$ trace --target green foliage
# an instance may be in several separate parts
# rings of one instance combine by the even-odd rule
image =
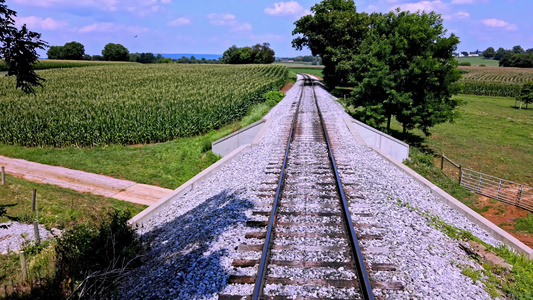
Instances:
[[[120,44],[109,43],[104,46],[104,48],[102,51],[102,55],[105,61],[129,61],[129,52],[127,48]]]
[[[351,62],[360,51],[359,47],[369,31],[371,26],[378,14],[357,13],[354,1],[348,0],[326,0],[317,4],[310,9],[314,14],[304,16],[295,22],[296,27],[291,34],[300,36],[292,40],[292,46],[298,50],[303,49],[306,45],[311,51],[313,56],[321,56],[324,67],[323,73],[324,75],[324,84],[331,88],[338,86],[349,86],[348,75],[353,71]]]
[[[495,49],[492,47],[488,47],[482,54],[485,59],[489,59],[493,58],[496,54]]]
[[[506,54],[499,62],[499,66],[502,67],[506,67],[529,68],[533,68],[533,53],[509,53],[511,54]]]
[[[2,58],[7,66],[7,76],[16,76],[16,88],[20,88],[25,93],[35,93],[34,87],[42,87],[44,79],[35,73],[33,66],[38,59],[38,55],[36,49],[44,49],[48,46],[47,43],[41,40],[41,34],[35,32],[29,31],[24,24],[19,31],[15,26],[14,16],[16,18],[16,12],[7,8],[4,4],[6,0],[0,0],[0,60]]]
[[[263,101],[264,92],[279,89],[285,82],[288,72],[285,66],[216,66],[198,65],[192,66],[166,64],[162,65],[123,65],[63,70],[51,70],[43,71],[49,78],[49,88],[37,99],[30,98],[7,88],[10,82],[0,77],[0,86],[5,86],[0,92],[0,111],[5,117],[0,119],[0,139],[3,143],[30,146],[50,145],[57,147],[72,146],[96,146],[114,144],[146,144],[166,141],[179,137],[198,135],[240,119],[251,105]]]
[[[392,115],[402,124],[404,133],[417,127],[428,136],[430,128],[438,124],[453,120],[456,116],[455,109],[461,103],[450,96],[458,92],[457,82],[461,76],[456,67],[457,62],[452,55],[459,41],[455,35],[444,37],[445,31],[442,25],[442,19],[434,13],[413,13],[396,11],[382,16],[375,21],[374,28],[361,45],[361,54],[357,55],[353,62],[354,67],[349,79],[355,86],[352,96],[354,107],[362,107],[361,119],[379,124],[386,120],[389,131]]]
[[[224,52],[222,57],[220,61],[225,64],[270,64],[274,62],[275,58],[275,53],[270,47],[270,43],[264,43],[262,44],[257,44],[251,47],[245,47],[239,48],[234,45],[229,48]]]
[[[471,66],[471,62],[460,62],[459,65],[462,66]]]
[[[279,91],[272,91],[265,93],[265,99],[267,104],[273,107],[274,106],[282,100],[285,96],[285,95],[283,92]]]
[[[80,291],[76,291],[76,285],[81,284],[86,287],[96,286],[104,290],[90,291],[84,291],[85,295],[105,291],[111,291],[117,277],[113,270],[120,269],[130,269],[139,265],[142,252],[141,243],[134,229],[129,226],[128,221],[131,215],[126,212],[116,210],[109,215],[109,219],[97,227],[85,225],[79,225],[67,231],[57,239],[56,251],[57,255],[57,275],[73,293],[79,295]],[[106,274],[110,276],[95,276],[95,274]]]
[[[523,102],[527,104],[533,103],[533,81],[529,81],[525,83],[524,84],[521,89],[520,94],[520,95],[516,97],[516,99]]]
[[[85,53],[84,47],[81,43],[73,41],[68,43],[61,47],[57,46],[52,46],[57,47],[52,50],[52,47],[50,49],[48,53],[51,51],[53,51],[52,55],[57,57],[51,57],[48,55],[48,59],[55,59],[78,60],[82,60]]]

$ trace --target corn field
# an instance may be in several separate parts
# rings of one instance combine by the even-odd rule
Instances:
[[[281,88],[288,75],[288,68],[277,65],[242,65],[238,66],[216,65],[202,65],[160,64],[154,65],[113,65],[82,68],[40,70],[40,75],[46,79],[45,89],[37,88],[37,95],[27,95],[15,89],[14,77],[0,78],[0,142],[28,146],[99,146],[113,144],[143,144],[167,141],[177,137],[194,136],[220,127],[243,117],[250,106],[264,100],[263,93]]]
[[[48,59],[44,60],[39,60],[34,66],[34,70],[41,70],[57,68],[68,68],[79,67],[94,66],[116,64],[135,64],[137,63],[123,62],[96,61],[72,60],[51,60]],[[0,71],[6,71],[8,70],[7,66],[4,61],[0,60]]]
[[[458,67],[463,73],[463,77],[460,82],[462,85],[462,93],[469,94],[491,96],[497,96],[514,97],[519,94],[522,86],[527,80],[533,80],[533,69],[515,68],[491,67]]]

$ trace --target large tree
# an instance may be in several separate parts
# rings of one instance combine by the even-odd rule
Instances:
[[[74,41],[67,43],[61,48],[61,59],[74,60],[82,60],[85,53],[84,45],[78,42]]]
[[[352,0],[326,0],[312,7],[314,14],[303,17],[295,23],[297,28],[292,33],[303,35],[293,40],[293,46],[300,50],[303,46],[308,46],[314,55],[321,55],[324,66],[324,79],[329,86],[342,85],[354,86],[352,104],[361,110],[359,117],[375,127],[387,121],[387,129],[390,129],[391,118],[395,117],[402,125],[405,133],[409,129],[418,128],[428,135],[431,126],[454,119],[455,114],[454,110],[460,103],[450,97],[459,90],[455,82],[461,77],[453,54],[460,40],[452,33],[448,38],[440,16],[434,13],[413,13],[396,11],[385,14],[374,14],[358,13]]]
[[[361,119],[377,125],[386,120],[386,127],[389,132],[392,118],[393,117],[402,124],[404,134],[409,130],[418,128],[429,136],[429,128],[437,124],[453,120],[456,114],[453,110],[461,103],[451,97],[458,92],[457,82],[460,76],[453,54],[460,40],[454,35],[446,36],[446,31],[443,27],[441,17],[434,13],[419,13],[402,12],[398,10],[384,15],[377,19],[373,29],[361,45],[360,54],[354,60],[355,67],[348,80],[355,85],[352,95],[353,105],[362,108]]]
[[[109,61],[129,61],[129,52],[127,48],[120,44],[108,43],[108,45],[107,43],[102,51],[102,53],[104,60]]]
[[[25,23],[19,31],[15,26],[14,16],[16,16],[16,12],[7,8],[4,4],[6,0],[0,0],[0,59],[4,60],[8,68],[7,76],[16,76],[16,87],[21,89],[24,93],[34,93],[34,86],[41,86],[44,79],[35,73],[33,66],[38,60],[38,55],[35,49],[45,49],[47,43],[41,40],[41,34],[27,30]]]
[[[293,35],[298,35],[292,42],[293,47],[299,50],[307,46],[313,54],[321,57],[323,66],[324,82],[327,86],[333,88],[338,85],[343,86],[348,86],[347,76],[351,71],[351,65],[350,63],[358,53],[360,45],[371,28],[372,20],[377,14],[369,15],[365,13],[357,13],[354,1],[348,0],[325,0],[311,8],[313,14],[304,16],[295,22],[296,27],[293,31]]]
[[[489,47],[484,51],[483,51],[482,55],[483,55],[485,59],[490,59],[494,57],[496,53],[494,48],[493,47]]]
[[[257,64],[269,64],[275,61],[275,52],[270,47],[270,43],[264,43],[262,44],[257,44],[251,47],[243,47],[239,48],[234,45],[229,48],[224,52],[222,57],[221,62],[225,64],[248,64],[252,63]]]

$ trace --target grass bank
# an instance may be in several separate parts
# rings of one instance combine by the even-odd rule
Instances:
[[[484,65],[490,67],[499,67],[499,61],[490,59],[485,59],[484,57],[480,56],[478,57],[458,57],[457,60],[461,63],[467,62],[471,63],[472,66],[477,66]]]

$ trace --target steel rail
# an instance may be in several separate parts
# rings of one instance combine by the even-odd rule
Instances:
[[[300,97],[297,104],[296,111],[293,117],[292,123],[284,159],[276,193],[266,235],[265,244],[263,248],[262,254],[252,298],[254,300],[258,300],[261,294],[265,281],[268,256],[270,256],[270,245],[278,204],[282,189],[284,185],[285,171],[289,154],[290,146],[292,142],[297,120],[298,112],[304,92],[305,84],[305,79],[304,81]]]
[[[350,243],[352,248],[353,255],[356,261],[356,267],[358,275],[358,280],[360,284],[360,288],[363,299],[369,300],[373,300],[374,298],[371,287],[371,284],[368,278],[365,265],[362,258],[362,254],[360,250],[349,211],[342,185],[338,172],[330,142],[329,137],[323,117],[322,113],[318,104],[318,99],[314,87],[314,81],[311,79],[313,93],[322,126],[328,149],[330,161],[335,175],[336,185],[341,198],[341,202],[343,211],[343,215],[349,236]]]

